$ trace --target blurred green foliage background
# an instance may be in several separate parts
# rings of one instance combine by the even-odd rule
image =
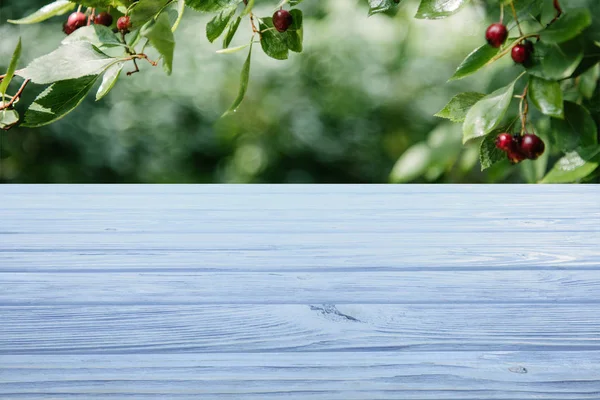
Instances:
[[[484,32],[489,20],[484,8],[473,6],[444,21],[414,20],[417,1],[405,1],[395,16],[378,15],[368,18],[365,0],[308,0],[299,5],[305,14],[305,51],[285,61],[272,60],[255,47],[248,95],[236,115],[218,120],[236,96],[245,52],[227,55],[216,54],[221,41],[210,44],[203,33],[209,17],[188,9],[178,32],[173,76],[167,78],[161,69],[141,64],[143,71],[130,77],[123,75],[110,95],[98,103],[91,94],[79,108],[58,123],[39,129],[16,128],[1,133],[0,182],[148,182],[387,183],[399,157],[415,143],[423,142],[409,153],[395,171],[397,180],[421,182],[535,182],[536,167],[531,160],[513,168],[504,162],[480,173],[477,146],[462,148],[459,127],[432,116],[455,94],[464,91],[489,91],[504,84],[519,72],[507,59],[463,81],[445,83],[466,54],[484,42]],[[60,29],[67,16],[57,17],[38,25],[13,26],[5,20],[23,17],[47,2],[33,0],[3,1],[0,10],[0,69],[5,69],[19,36],[23,39],[22,65],[57,48],[64,35]],[[256,11],[259,16],[271,15],[276,0],[257,1]],[[31,86],[21,103],[28,103],[42,88]],[[250,26],[245,35],[238,35],[233,46],[248,41]]]

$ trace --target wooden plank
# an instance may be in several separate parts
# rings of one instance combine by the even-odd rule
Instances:
[[[0,307],[0,354],[85,354],[247,352],[320,352],[440,351],[515,351],[600,350],[600,308],[597,304],[583,305],[483,305],[479,304],[465,305],[314,305],[167,306],[34,306]]]
[[[600,303],[600,274],[596,271],[512,271],[438,272],[414,272],[292,273],[183,273],[177,272],[153,273],[21,273],[3,274],[0,286],[0,305],[113,304],[117,305],[134,304],[310,304],[370,304],[414,304],[541,303]]]
[[[571,187],[567,190],[548,185],[535,191],[528,188],[463,186],[459,188],[422,186],[399,188],[387,186],[371,187],[336,186],[279,188],[268,186],[238,188],[170,186],[162,189],[135,186],[81,187],[6,186],[0,189],[0,272],[124,271],[165,270],[196,271],[311,271],[398,270],[409,271],[432,270],[511,270],[568,268],[572,270],[600,270],[600,249],[597,245],[600,232],[600,190],[589,186]]]
[[[1,356],[6,369],[0,376],[0,396],[4,399],[113,398],[258,399],[267,398],[340,400],[385,399],[519,399],[596,399],[600,397],[600,352],[381,352],[366,355],[359,353],[284,353],[264,355],[253,353],[168,355]]]

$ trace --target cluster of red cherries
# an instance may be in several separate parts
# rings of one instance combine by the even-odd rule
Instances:
[[[508,37],[508,31],[505,25],[501,23],[494,23],[487,28],[486,33],[486,39],[489,44],[494,47],[497,48],[503,45]],[[523,40],[522,42],[514,46],[511,51],[511,56],[514,62],[520,64],[527,65],[534,51],[534,47],[532,42],[528,40]]]
[[[89,16],[82,12],[78,11],[69,15],[67,20],[63,26],[63,32],[68,35],[72,34],[76,30],[84,26],[90,25],[92,23],[109,27],[113,24],[113,18],[111,14],[107,12],[102,12],[94,16],[93,15]],[[127,33],[131,25],[130,18],[127,16],[122,16],[117,21],[116,26],[118,31]]]
[[[506,153],[510,162],[515,164],[527,159],[535,160],[544,153],[545,145],[541,138],[533,134],[516,135],[512,135],[508,133],[502,133],[496,137],[496,147]]]

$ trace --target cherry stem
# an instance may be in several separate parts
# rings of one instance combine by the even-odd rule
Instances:
[[[501,4],[500,7],[500,23],[503,23],[504,15],[504,4]]]
[[[512,0],[510,3],[513,15],[514,18],[518,28],[520,35],[523,36],[523,31],[522,33],[521,27],[519,22],[514,4],[514,3]]]
[[[23,83],[18,91],[7,104],[0,105],[0,110],[2,110],[10,108],[21,96],[25,88],[30,81],[30,79],[26,79]]]
[[[249,14],[251,24],[252,32],[255,33],[259,33],[260,36],[260,32],[257,29],[255,25],[254,19],[254,15],[252,11],[250,11]],[[248,0],[243,0],[244,5],[247,6],[248,4]]]
[[[87,25],[90,26],[95,17],[95,8],[92,8],[91,11],[90,15],[88,17]]]
[[[563,13],[563,11],[559,3],[559,0],[553,0],[553,5],[556,11],[556,14],[554,18],[548,23],[547,27],[554,23]]]
[[[526,134],[526,129],[527,117],[529,109],[527,98],[528,92],[528,83],[525,87],[523,94],[520,96],[521,100],[519,106],[519,112],[521,116],[521,134],[522,136],[525,132]]]
[[[136,59],[132,59],[133,61],[134,67],[135,65],[135,70],[127,72],[127,76],[130,76],[134,74],[135,73],[140,72],[139,66],[138,65]]]
[[[128,57],[121,60],[119,61],[133,61],[135,68],[136,69],[127,73],[127,76],[129,76],[140,71],[139,67],[137,63],[137,59],[143,59],[150,63],[154,67],[158,65],[158,62],[150,60],[146,54],[141,53],[137,54],[133,54]]]

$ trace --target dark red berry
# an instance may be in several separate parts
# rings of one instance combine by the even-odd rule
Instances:
[[[508,31],[505,25],[500,23],[496,23],[489,26],[486,31],[486,39],[489,44],[494,47],[500,47],[506,40],[508,36]]]
[[[81,12],[75,12],[70,14],[67,20],[63,26],[63,32],[69,35],[78,29],[82,27],[87,25],[87,18],[85,14]]]
[[[522,152],[521,148],[522,136],[516,135],[512,137],[512,141],[507,151],[507,155],[509,160],[512,164],[516,164],[526,159],[528,157]]]
[[[541,138],[533,134],[525,134],[522,138],[520,145],[520,151],[529,159],[535,160],[544,153],[545,145]]]
[[[94,22],[94,23],[98,25],[111,26],[113,21],[113,19],[112,15],[107,12],[102,12],[95,17]]]
[[[278,32],[283,32],[287,31],[293,22],[293,17],[288,11],[284,10],[279,10],[274,13],[272,20],[274,26]]]
[[[522,44],[518,44],[512,48],[511,55],[514,62],[520,64],[524,64],[528,62],[531,54],[532,45]]]
[[[513,143],[513,138],[511,134],[507,133],[500,133],[496,139],[496,146],[497,148],[506,152],[510,150]]]
[[[534,52],[534,46],[533,42],[529,40],[525,40],[523,43],[528,49],[530,54],[533,54]]]
[[[131,27],[130,17],[128,16],[121,16],[117,21],[117,29],[122,32],[126,32],[125,33],[129,32],[129,28]]]

